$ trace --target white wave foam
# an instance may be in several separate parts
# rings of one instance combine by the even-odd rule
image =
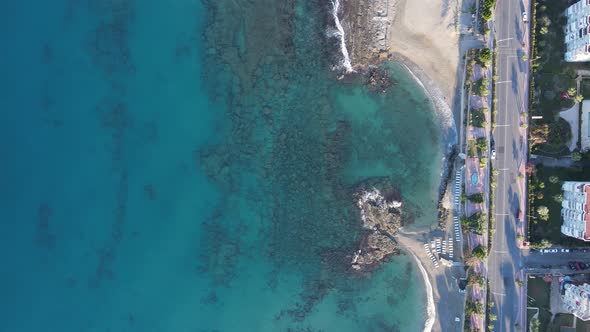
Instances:
[[[336,31],[334,31],[334,35],[340,39],[340,48],[343,58],[341,65],[348,74],[354,71],[351,63],[348,51],[346,47],[345,37],[345,33],[340,21],[338,17],[338,13],[340,5],[340,0],[331,0],[333,8],[332,13],[335,21]]]
[[[412,254],[412,255],[416,261],[425,283],[426,288],[427,304],[427,319],[425,320],[423,332],[431,332],[435,322],[436,316],[436,312],[434,303],[433,290],[432,286],[430,282],[426,271],[420,261],[416,256]]]

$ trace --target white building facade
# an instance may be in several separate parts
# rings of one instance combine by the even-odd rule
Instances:
[[[585,321],[590,320],[590,304],[589,300],[590,294],[590,285],[585,283],[581,285],[568,284],[564,284],[565,292],[562,296],[563,307],[571,313],[580,319]]]
[[[581,0],[567,8],[565,13],[567,18],[567,24],[565,28],[565,43],[566,45],[565,60],[569,62],[583,62],[590,61],[590,0]]]
[[[581,182],[567,181],[562,184],[563,195],[562,208],[561,213],[563,221],[561,228],[561,232],[565,235],[586,241],[590,241],[590,182]]]

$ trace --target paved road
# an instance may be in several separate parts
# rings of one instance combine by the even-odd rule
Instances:
[[[528,25],[522,22],[522,14],[526,5],[520,0],[498,0],[495,15],[495,36],[497,43],[497,72],[498,78],[496,88],[497,108],[496,128],[493,133],[497,155],[493,167],[500,172],[497,181],[494,210],[496,217],[496,230],[493,240],[493,246],[488,261],[488,275],[490,283],[491,298],[496,304],[495,308],[498,319],[494,331],[520,331],[525,324],[524,301],[520,287],[516,286],[515,279],[521,279],[523,260],[521,250],[516,246],[517,227],[515,215],[523,207],[525,194],[519,182],[518,173],[526,154],[526,139],[521,136],[520,129],[519,114],[527,109],[528,65],[522,61],[522,42],[528,43]],[[527,1],[526,11],[530,14]]]
[[[537,252],[531,253],[525,256],[524,259],[525,265],[528,267],[538,267],[544,265],[550,265],[555,267],[564,265],[567,266],[568,262],[572,261],[581,262],[590,262],[590,253],[585,253],[581,251],[577,251],[575,252],[565,253],[561,253],[541,254]],[[590,271],[586,270],[586,272],[590,272]]]

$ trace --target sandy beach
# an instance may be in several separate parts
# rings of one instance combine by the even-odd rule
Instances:
[[[411,61],[422,70],[441,92],[443,98],[449,106],[454,97],[457,80],[457,68],[459,61],[459,35],[457,23],[458,18],[457,13],[460,5],[459,0],[395,0],[395,13],[391,27],[388,31],[388,39],[390,52],[394,55],[399,55],[403,56],[402,62]]]

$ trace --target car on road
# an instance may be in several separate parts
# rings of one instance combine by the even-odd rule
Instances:
[[[496,151],[497,150],[493,149],[491,151],[491,159],[494,160],[496,159]]]
[[[543,253],[557,253],[559,252],[558,249],[543,249],[540,251],[543,255]]]
[[[568,249],[561,249],[561,252],[564,253],[568,253],[571,251]]]
[[[528,16],[526,11],[522,13],[522,16],[523,22],[526,22],[524,23],[528,22]]]

